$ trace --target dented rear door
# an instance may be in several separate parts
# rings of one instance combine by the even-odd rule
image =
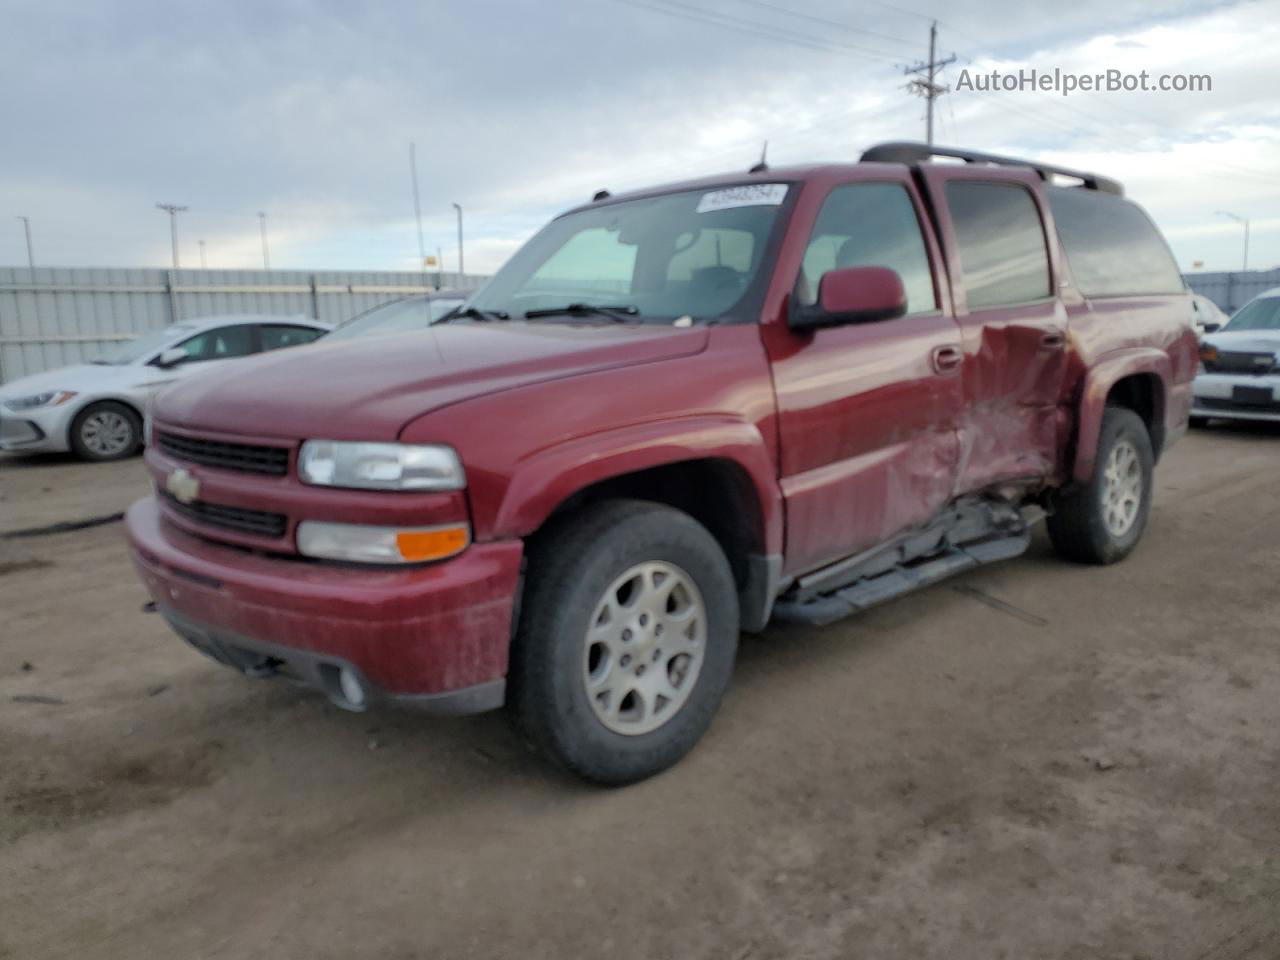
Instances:
[[[1004,480],[1046,479],[1057,472],[1066,426],[1058,405],[1068,364],[1068,317],[1058,293],[1060,275],[1057,246],[1052,242],[1052,219],[1033,171],[979,166],[925,165],[921,168],[947,256],[958,322],[964,346],[963,411],[959,426],[960,457],[954,494],[974,492]]]

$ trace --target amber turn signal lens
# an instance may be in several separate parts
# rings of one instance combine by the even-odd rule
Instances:
[[[422,562],[450,557],[464,550],[469,545],[469,531],[467,526],[461,525],[424,531],[406,531],[396,533],[396,541],[400,554],[406,562]]]
[[[1202,345],[1199,352],[1201,362],[1215,362],[1218,358],[1218,352],[1215,346],[1208,345]]]

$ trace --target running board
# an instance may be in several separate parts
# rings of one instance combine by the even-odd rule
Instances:
[[[898,565],[883,573],[862,579],[849,586],[805,600],[780,599],[774,605],[773,618],[779,622],[825,625],[889,600],[933,584],[966,570],[1018,556],[1028,549],[1031,534],[1024,528],[1019,534],[951,549],[937,556],[910,564]]]
[[[941,580],[967,569],[1017,556],[1029,547],[1031,527],[1046,515],[1034,502],[1016,503],[1012,496],[977,495],[963,498],[949,505],[928,523],[905,532],[883,544],[798,577],[786,594],[775,602],[772,616],[781,621],[822,625]]]

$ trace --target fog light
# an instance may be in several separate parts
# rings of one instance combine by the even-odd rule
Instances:
[[[344,667],[339,669],[339,686],[343,697],[352,708],[364,708],[366,699],[366,694],[357,676],[350,670]]]

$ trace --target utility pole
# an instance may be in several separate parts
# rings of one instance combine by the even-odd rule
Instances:
[[[443,257],[442,250],[439,246],[437,249],[437,272],[436,283],[435,285],[437,290],[441,289],[442,285],[443,265]]]
[[[463,211],[461,206],[456,202],[452,204],[457,213],[457,226],[458,246],[459,268],[458,272],[459,276],[459,284],[463,283],[464,270],[463,249]]]
[[[419,188],[416,160],[416,144],[411,141],[410,146],[410,166],[412,189],[416,222],[419,253],[419,261],[420,267],[425,275],[426,269],[426,256],[422,225]]]
[[[1219,211],[1219,215],[1226,216],[1242,224],[1244,228],[1244,237],[1243,260],[1242,271],[1248,271],[1248,253],[1249,245],[1250,223],[1249,219],[1227,211]]]
[[[24,226],[29,265],[30,270],[34,271],[35,265],[33,251],[31,230],[28,216],[18,216],[17,218],[24,222]]]
[[[204,239],[200,239],[198,243],[200,251],[201,265],[202,269],[207,269],[206,252],[206,242]]]
[[[270,270],[270,266],[266,224],[267,213],[263,212],[259,212],[261,239],[263,256],[264,270]]]
[[[908,76],[916,75],[906,84],[908,91],[926,99],[926,143],[933,145],[934,113],[934,100],[948,91],[948,87],[937,82],[936,78],[941,69],[956,60],[955,54],[941,61],[936,59],[936,46],[937,22],[933,21],[930,28],[929,60],[904,69],[904,74]]]
[[[162,203],[157,203],[156,207],[167,212],[170,216],[171,226],[171,237],[173,266],[175,270],[180,268],[178,238],[176,220],[177,213],[188,210],[188,206]]]

